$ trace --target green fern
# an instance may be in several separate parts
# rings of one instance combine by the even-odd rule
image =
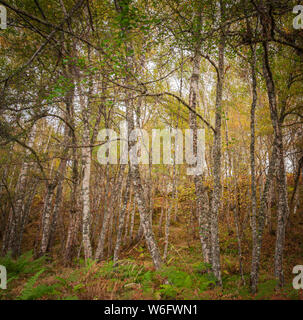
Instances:
[[[46,257],[44,256],[43,256],[38,259],[34,260],[32,251],[28,251],[20,256],[17,260],[13,259],[10,252],[5,256],[4,257],[0,257],[0,265],[2,265],[6,267],[8,275],[8,278],[13,278],[17,277],[22,274],[32,274],[38,272],[41,268],[42,266],[45,262]]]
[[[165,299],[176,299],[179,292],[178,288],[174,287],[174,286],[166,284],[164,284],[160,286],[160,290],[158,290],[155,294],[157,297],[159,293],[161,295],[158,297],[163,297]]]
[[[21,295],[16,298],[19,300],[34,300],[42,297],[47,295],[51,295],[55,293],[55,290],[58,286],[58,284],[50,285],[52,286],[46,285],[39,285],[35,287],[34,287],[37,281],[40,276],[45,270],[46,269],[41,269],[43,270],[38,271],[35,275],[30,278],[25,285],[23,291],[22,289]]]

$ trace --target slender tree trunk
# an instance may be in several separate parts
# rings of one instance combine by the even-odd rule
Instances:
[[[170,199],[170,202],[168,207],[166,211],[166,215],[165,230],[164,250],[163,257],[163,261],[165,262],[167,258],[168,253],[169,237],[170,225],[171,217],[171,213],[174,199]],[[167,193],[167,198],[168,196],[168,191]]]
[[[243,263],[242,246],[241,236],[240,229],[239,223],[240,224],[239,218],[239,214],[238,209],[239,208],[235,207],[234,212],[235,221],[237,238],[238,248],[239,262],[239,266],[242,283],[245,284],[245,281],[243,267]]]
[[[90,237],[90,218],[91,214],[90,210],[90,186],[91,164],[91,157],[90,136],[89,121],[90,117],[89,102],[87,107],[85,107],[84,97],[80,98],[82,107],[83,125],[84,123],[82,143],[84,147],[82,149],[82,172],[83,170],[82,188],[83,215],[82,230],[83,244],[85,260],[92,259],[92,249]]]
[[[17,251],[17,255],[18,257],[21,253],[21,246],[25,227],[27,223],[34,197],[35,197],[39,181],[37,180],[39,179],[34,178],[31,184],[28,189],[28,197],[24,205],[23,212],[23,216],[21,221],[20,230],[20,231],[17,237],[17,241],[16,245]]]
[[[155,268],[158,269],[162,266],[162,261],[160,253],[152,228],[152,226],[146,205],[142,183],[139,169],[139,165],[135,163],[130,163],[130,173],[133,184],[134,189],[134,193],[140,216],[140,222],[142,225],[144,236],[153,261]],[[126,100],[126,121],[127,119],[129,133],[134,129],[134,125],[135,121],[134,116],[134,110],[130,100],[131,96],[130,93]],[[128,70],[133,70],[136,65],[136,61],[133,52],[132,44],[129,40],[125,43],[127,66]],[[117,12],[120,14],[129,15],[129,8],[123,3],[124,2],[120,0],[115,2]],[[129,31],[125,26],[121,24],[121,31],[125,33],[126,37],[129,35]],[[127,74],[125,81],[127,85],[131,85],[131,79]],[[131,147],[129,143],[129,151]]]
[[[116,225],[116,221],[114,224],[114,221],[116,218],[117,211],[121,210],[120,206],[121,202],[121,195],[119,191],[118,190],[118,195],[117,195],[115,203],[119,204],[115,207],[111,209],[110,213],[109,217],[110,216],[108,229],[107,238],[108,239],[107,244],[107,257],[110,258],[113,254],[113,238],[114,228]]]
[[[58,207],[60,204],[61,198],[60,191],[62,194],[62,185],[65,173],[67,160],[66,160],[68,153],[69,149],[66,147],[70,138],[68,134],[70,130],[66,125],[65,132],[64,143],[65,147],[63,151],[63,158],[60,162],[59,167],[53,179],[50,183],[47,183],[47,189],[45,198],[44,203],[44,208],[42,216],[42,233],[41,244],[40,248],[39,255],[43,255],[49,250],[50,240],[52,236],[52,219],[54,219],[54,215],[52,218],[52,203],[54,192],[57,186],[57,192],[54,210],[53,213],[57,214]],[[61,188],[58,190],[59,186]]]
[[[212,258],[212,265],[214,274],[217,279],[219,285],[222,285],[220,259],[219,235],[218,232],[218,216],[221,205],[221,196],[222,192],[221,177],[221,138],[222,106],[223,83],[224,79],[224,61],[225,39],[222,33],[219,45],[219,52],[218,75],[216,97],[215,129],[214,137],[213,156],[213,165],[214,187],[212,197],[211,220]]]
[[[133,235],[134,225],[136,209],[136,203],[134,198],[133,200],[133,208],[131,216],[130,230],[129,235],[128,241],[129,245],[132,243],[133,239]]]
[[[265,224],[265,220],[268,197],[270,187],[273,177],[275,170],[275,164],[277,156],[277,150],[274,146],[271,154],[268,168],[268,172],[266,176],[266,179],[260,202],[260,207],[258,211],[257,220],[257,236],[255,248],[253,252],[252,262],[251,277],[251,287],[252,293],[256,293],[258,284],[259,269],[260,265],[260,261],[262,242],[263,233]]]
[[[132,198],[131,193],[132,195],[132,191],[130,188],[130,195],[129,206],[128,206],[126,218],[124,232],[123,242],[125,246],[126,246],[128,242],[129,230],[130,221],[131,211]]]
[[[50,251],[54,244],[56,235],[57,223],[58,217],[60,210],[62,201],[63,191],[63,187],[64,177],[66,170],[66,165],[67,161],[65,159],[62,168],[62,172],[59,174],[61,175],[57,188],[55,201],[51,225],[50,237],[47,249],[47,251]]]
[[[65,246],[64,255],[64,260],[66,264],[70,263],[73,257],[77,238],[77,234],[79,227],[80,220],[80,216],[78,208],[79,204],[78,194],[79,186],[78,158],[77,151],[74,146],[72,156],[73,160],[72,171],[72,181],[71,200],[70,219]],[[75,137],[73,135],[73,146],[77,145]]]
[[[282,124],[279,117],[278,112],[275,89],[275,86],[269,62],[268,53],[268,42],[263,42],[264,54],[264,75],[266,82],[267,89],[270,108],[270,112],[275,138],[275,144],[274,146],[277,150],[277,170],[278,198],[278,212],[277,233],[276,237],[275,260],[275,276],[280,287],[284,285],[283,262],[283,255],[285,236],[286,219],[287,219],[289,211],[288,202],[285,167],[284,158]],[[263,20],[263,28],[267,28],[264,25],[265,22]]]
[[[151,256],[156,269],[158,269],[161,267],[162,261],[160,254],[154,235],[148,214],[144,203],[143,189],[141,184],[140,177],[139,169],[137,165],[131,165],[131,173],[134,186],[135,197],[140,215],[140,220],[142,224],[145,239],[150,251]]]
[[[272,221],[272,202],[274,198],[274,187],[273,182],[270,187],[269,194],[268,202],[267,213],[267,219],[268,229],[270,234],[273,234]]]
[[[116,265],[119,259],[119,254],[121,243],[123,227],[125,220],[125,216],[127,208],[128,199],[130,198],[130,176],[128,173],[128,177],[127,179],[125,193],[124,192],[122,207],[119,213],[118,227],[117,234],[116,243],[114,253],[114,265]]]
[[[47,252],[48,244],[50,234],[51,218],[52,206],[52,202],[54,191],[56,187],[56,183],[49,183],[47,186],[46,195],[44,201],[44,208],[42,216],[42,234],[40,251],[39,255],[43,255]]]
[[[18,243],[17,239],[20,232],[20,227],[21,227],[24,214],[23,209],[24,201],[26,194],[27,175],[30,167],[30,162],[26,158],[22,165],[21,169],[16,187],[16,191],[15,202],[14,210],[12,212],[12,216],[10,220],[11,221],[8,230],[8,235],[6,238],[8,239],[7,246],[4,250],[4,253],[11,251],[12,256],[16,257],[18,250]],[[34,141],[36,134],[36,125],[34,125],[31,130],[29,134],[28,139],[27,146],[31,148],[33,147]],[[26,149],[25,155],[27,158],[30,154],[30,151]]]
[[[250,156],[251,178],[251,216],[252,238],[252,270],[255,270],[256,259],[257,249],[258,244],[257,243],[257,217],[256,213],[257,207],[256,183],[255,172],[256,172],[255,165],[255,113],[257,101],[257,91],[256,68],[256,48],[253,46],[251,46],[252,56],[251,68],[252,86],[252,95],[251,116],[250,129],[251,133],[250,150]],[[252,273],[251,278],[256,277]],[[257,290],[252,288],[254,293]],[[252,286],[253,281],[251,281]]]
[[[139,168],[138,164],[132,163],[130,165],[130,170],[131,178],[133,182],[135,198],[138,206],[138,210],[140,215],[140,223],[142,224],[143,232],[144,236],[152,258],[155,268],[158,269],[162,266],[162,260],[160,254],[159,249],[154,236],[150,219],[145,203],[144,191],[142,186]],[[130,104],[127,107],[127,117],[129,132],[131,132],[134,128],[134,114],[132,110]]]
[[[108,229],[108,227],[110,220],[111,216],[110,215],[111,207],[112,203],[116,203],[118,193],[122,183],[125,169],[125,166],[121,166],[118,175],[117,182],[115,187],[115,191],[114,193],[116,196],[109,199],[104,213],[103,222],[101,232],[99,238],[97,249],[95,255],[95,259],[101,261],[104,259],[104,254],[105,240]]]
[[[207,209],[209,205],[208,200],[207,191],[203,184],[203,179],[204,174],[198,173],[194,175],[194,177],[196,200],[196,204],[199,226],[199,234],[202,247],[203,258],[206,263],[210,263],[211,261],[210,223]],[[197,47],[193,61],[193,68],[190,83],[190,87],[189,104],[192,110],[196,111],[198,104],[199,89],[200,67],[201,60],[200,49],[200,41],[198,41]],[[197,146],[197,117],[194,112],[190,112],[190,116],[189,120],[190,124],[190,128],[193,132],[193,153],[197,161],[197,166],[199,163],[198,157],[199,158]],[[199,21],[197,22],[201,28],[201,14],[199,11],[198,16]],[[199,30],[200,33],[200,27]]]
[[[164,212],[164,202],[162,197],[162,202],[161,211],[159,219],[158,232],[158,236],[161,237],[162,237],[162,224]]]
[[[241,221],[240,220],[240,210],[241,206],[240,191],[238,186],[237,181],[235,181],[236,197],[236,202],[234,208],[234,215],[236,231],[238,248],[239,264],[240,273],[242,282],[245,286],[245,280],[244,275],[243,264],[242,245],[242,229],[240,226]]]
[[[300,179],[301,173],[301,171],[303,167],[303,157],[301,157],[298,162],[298,166],[294,182],[294,187],[290,202],[290,208],[289,213],[290,215],[293,214],[295,215],[297,210],[299,200],[299,196],[298,187]]]
[[[274,131],[274,137],[273,148],[263,194],[260,207],[260,211],[258,216],[259,226],[257,238],[257,242],[253,259],[251,276],[252,292],[256,292],[257,288],[261,249],[265,218],[265,209],[268,197],[268,192],[273,175],[277,167],[277,179],[279,191],[278,198],[278,214],[277,233],[275,255],[275,276],[278,281],[279,286],[283,286],[284,279],[283,272],[283,254],[285,234],[285,224],[288,213],[288,205],[286,183],[285,167],[284,162],[283,145],[282,124],[280,119],[283,119],[283,115],[278,114],[275,86],[269,62],[269,50],[268,41],[271,32],[269,23],[268,22],[270,19],[268,9],[262,1],[259,5],[259,11],[263,34],[264,41],[262,42],[263,48],[263,69],[264,77],[266,82],[271,119]]]

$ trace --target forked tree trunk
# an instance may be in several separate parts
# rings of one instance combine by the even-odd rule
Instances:
[[[162,266],[162,260],[160,254],[159,249],[156,242],[154,234],[152,230],[152,227],[149,215],[147,209],[145,205],[144,191],[141,183],[141,179],[139,170],[139,166],[136,164],[130,164],[130,172],[134,187],[134,191],[136,202],[138,206],[138,210],[140,215],[140,221],[142,225],[144,236],[152,258],[155,268],[158,269]],[[130,122],[128,117],[129,127],[131,131],[133,127],[134,128],[132,119]]]
[[[112,207],[111,209],[113,203],[116,203],[118,193],[122,183],[125,170],[125,166],[123,165],[122,165],[119,170],[118,176],[115,188],[114,189],[114,194],[117,196],[109,198],[107,204],[107,205],[105,209],[102,226],[101,232],[99,236],[99,239],[97,249],[95,255],[95,259],[101,261],[104,259],[104,252],[106,235],[108,231],[108,228],[111,216],[112,215],[110,215]]]
[[[266,40],[270,32],[268,22],[268,13],[262,2],[262,8],[260,15],[262,25],[264,41],[263,42],[263,69],[264,77],[266,82],[271,119],[274,130],[274,136],[273,149],[270,161],[259,212],[258,217],[257,243],[253,254],[252,261],[251,284],[253,293],[257,291],[258,277],[262,241],[265,219],[265,210],[268,197],[268,192],[274,173],[277,167],[277,179],[279,191],[278,198],[278,216],[277,233],[275,255],[275,276],[280,286],[283,286],[284,279],[282,261],[283,263],[283,255],[285,232],[285,224],[288,213],[288,206],[286,184],[286,179],[284,161],[283,146],[282,125],[278,113],[275,86],[269,62],[268,49],[268,41]]]
[[[62,154],[62,158],[63,158],[60,162],[59,167],[53,179],[50,183],[47,183],[47,187],[46,194],[44,202],[44,207],[42,217],[42,231],[41,244],[39,254],[40,256],[45,254],[49,250],[50,246],[50,239],[55,235],[52,235],[52,219],[54,219],[54,213],[57,215],[61,200],[62,195],[59,193],[62,193],[62,185],[64,178],[66,168],[67,160],[66,160],[69,150],[67,146],[70,139],[69,135],[70,129],[65,125],[64,138],[64,149]],[[54,193],[57,186],[57,193],[55,203],[54,211],[52,213],[52,202]]]
[[[28,221],[29,216],[34,197],[35,197],[38,185],[39,180],[34,178],[29,189],[29,195],[24,205],[23,212],[24,212],[21,223],[20,227],[20,231],[17,237],[17,241],[16,245],[17,249],[17,255],[18,257],[21,253],[21,249],[22,241],[24,233],[24,230]]]
[[[140,175],[139,165],[134,163],[130,163],[130,173],[133,184],[134,189],[134,193],[140,216],[140,222],[142,226],[145,239],[153,261],[155,268],[158,269],[162,266],[162,261],[160,253],[152,228],[152,226],[144,195],[144,191]],[[133,106],[131,104],[131,100],[127,99],[132,95],[129,95],[126,100],[126,121],[127,119],[129,134],[134,128],[135,118]],[[135,57],[133,54],[134,51],[130,42],[127,42],[125,47],[127,54],[126,61],[127,59],[127,68],[132,71],[136,65]],[[128,14],[128,6],[125,6],[121,0],[115,2],[118,13]],[[121,29],[128,37],[128,31],[126,27],[121,24]],[[131,84],[131,80],[128,75],[126,78],[126,83],[127,85]],[[131,144],[129,144],[129,151],[131,147]]]

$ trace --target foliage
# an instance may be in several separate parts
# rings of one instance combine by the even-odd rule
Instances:
[[[52,285],[41,284],[37,286],[35,286],[36,283],[41,274],[46,270],[42,269],[29,279],[26,283],[21,293],[22,294],[16,298],[19,300],[35,300],[45,296],[49,296],[55,294],[55,290],[58,286],[56,284]]]
[[[32,251],[28,251],[16,259],[11,258],[11,253],[9,253],[5,256],[4,257],[0,257],[0,265],[1,265],[5,266],[8,274],[8,279],[14,278],[16,279],[21,275],[32,274],[39,271],[44,263],[45,263],[46,258],[45,256],[39,257],[41,258],[35,259],[33,257],[33,253]]]

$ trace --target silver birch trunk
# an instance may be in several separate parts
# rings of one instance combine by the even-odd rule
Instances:
[[[215,131],[214,135],[213,156],[213,165],[214,187],[212,197],[211,220],[212,265],[213,272],[216,278],[219,285],[222,285],[221,273],[220,256],[219,238],[218,229],[218,216],[221,205],[221,196],[222,192],[221,177],[221,140],[222,108],[223,80],[224,82],[224,62],[225,40],[224,36],[222,33],[219,45],[219,50],[218,75],[216,95],[215,118]]]
[[[127,208],[128,199],[130,198],[130,177],[128,173],[128,176],[126,184],[126,189],[124,194],[123,199],[122,207],[119,213],[118,226],[116,242],[114,252],[114,257],[113,261],[116,266],[119,259],[119,253],[121,245],[122,235],[123,228],[125,220],[125,216]]]
[[[83,125],[84,125],[83,132],[82,143],[84,147],[82,149],[82,168],[83,176],[81,188],[82,194],[83,209],[82,220],[82,230],[83,244],[85,260],[92,259],[92,249],[90,237],[90,218],[91,214],[90,209],[90,186],[91,164],[91,158],[90,135],[89,123],[90,115],[90,110],[85,105],[84,96],[80,100],[82,109]]]
[[[14,212],[12,212],[11,227],[8,229],[10,230],[8,238],[8,242],[6,252],[10,251],[14,257],[17,255],[18,247],[17,235],[20,231],[19,229],[21,225],[24,213],[23,210],[24,201],[26,194],[26,190],[27,176],[30,165],[29,161],[26,158],[22,165],[18,180],[16,187],[15,205]],[[31,130],[29,134],[28,139],[27,146],[31,148],[33,147],[34,141],[36,134],[36,125],[34,125]],[[27,158],[30,154],[30,150],[26,149],[25,154]]]
[[[256,178],[255,176],[256,172],[255,165],[255,115],[257,100],[257,91],[256,68],[256,48],[253,46],[251,46],[252,56],[251,68],[252,88],[252,97],[251,114],[250,129],[251,133],[250,150],[250,156],[251,178],[251,216],[252,238],[252,271],[254,268],[254,264],[257,262],[253,260],[256,258],[257,245],[257,217],[256,213],[257,207],[256,182]]]
[[[276,239],[275,256],[275,276],[280,287],[284,286],[283,255],[285,236],[285,232],[286,222],[289,212],[287,190],[284,156],[284,154],[282,124],[279,118],[274,81],[269,63],[268,50],[268,42],[263,42],[264,55],[263,66],[267,89],[272,123],[274,129],[275,141],[275,147],[277,150],[277,174],[278,196],[278,215]],[[265,35],[267,26],[263,20],[262,22]]]
[[[117,180],[114,193],[116,196],[110,198],[105,209],[102,226],[101,232],[99,236],[99,239],[97,249],[95,255],[95,259],[101,261],[104,259],[105,238],[108,231],[108,228],[111,216],[110,214],[111,212],[111,206],[113,202],[114,204],[117,197],[118,193],[122,183],[124,174],[125,168],[124,166],[121,166],[119,171]],[[112,199],[114,198],[115,200]]]
[[[133,203],[133,208],[131,216],[130,229],[128,240],[128,244],[130,245],[133,241],[133,235],[134,225],[136,209],[136,203],[134,198]]]

